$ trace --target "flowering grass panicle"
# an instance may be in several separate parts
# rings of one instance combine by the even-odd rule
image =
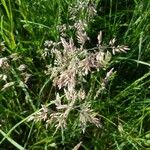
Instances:
[[[57,131],[60,127],[62,129],[67,127],[67,122],[69,115],[71,111],[78,110],[79,119],[81,128],[83,132],[84,132],[88,122],[94,124],[98,127],[101,127],[100,118],[97,118],[98,114],[91,109],[91,105],[88,102],[88,91],[83,85],[88,82],[85,78],[95,72],[102,71],[100,70],[106,71],[109,66],[109,64],[115,52],[124,52],[130,49],[126,46],[115,46],[115,39],[111,40],[108,45],[102,45],[102,32],[100,31],[97,37],[98,41],[97,47],[89,49],[86,48],[85,44],[89,37],[87,35],[84,24],[81,20],[74,25],[76,32],[76,37],[78,44],[76,45],[72,37],[68,41],[65,37],[60,37],[60,42],[53,44],[55,42],[50,42],[50,45],[46,46],[51,48],[51,56],[53,56],[54,61],[54,65],[48,65],[48,70],[45,71],[47,75],[50,75],[53,82],[53,86],[61,90],[60,95],[63,95],[63,99],[59,97],[59,100],[56,100],[55,106],[57,111],[50,114],[47,120],[48,124],[54,123]],[[113,68],[106,72],[106,76],[101,84],[101,88],[96,92],[94,99],[96,99],[100,93],[102,89],[104,90],[108,82],[110,77],[113,73],[114,68]],[[57,99],[59,94],[57,90]],[[121,47],[120,51],[118,49]]]
[[[51,56],[51,59],[53,59],[53,63],[46,66],[47,69],[44,71],[47,76],[49,76],[52,81],[56,91],[55,100],[53,101],[55,106],[55,110],[48,114],[46,120],[46,126],[48,127],[49,124],[54,124],[56,131],[60,128],[63,130],[68,127],[67,126],[69,118],[71,118],[73,114],[71,112],[75,111],[77,112],[76,116],[79,116],[73,122],[79,122],[80,129],[84,132],[86,128],[88,123],[93,124],[100,128],[101,124],[99,116],[94,110],[90,104],[89,94],[92,88],[88,82],[88,77],[92,76],[95,73],[101,72],[105,72],[106,75],[99,84],[100,84],[100,88],[93,92],[95,93],[93,99],[96,99],[98,97],[102,90],[105,90],[110,78],[113,73],[114,68],[110,69],[109,65],[114,55],[118,52],[125,52],[129,50],[128,46],[120,45],[122,46],[116,45],[116,39],[110,40],[108,44],[103,44],[102,35],[102,31],[99,32],[97,36],[97,43],[96,47],[91,48],[87,48],[86,42],[91,40],[86,31],[88,24],[90,16],[92,16],[91,19],[96,13],[95,6],[91,2],[87,0],[87,3],[84,1],[79,2],[80,5],[73,7],[69,7],[69,12],[72,16],[71,20],[73,20],[72,24],[65,24],[58,26],[60,34],[60,39],[58,42],[50,41],[45,41],[44,45],[46,50],[43,52],[43,56]],[[84,18],[81,14],[81,18],[78,16],[80,11],[86,12],[88,17]],[[66,30],[70,30],[70,29],[74,31],[74,36],[68,36]],[[75,20],[76,16],[79,19]],[[84,85],[87,84],[88,88]],[[78,10],[74,10],[75,7]]]

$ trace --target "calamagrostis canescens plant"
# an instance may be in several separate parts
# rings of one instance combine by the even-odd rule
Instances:
[[[68,24],[68,28],[74,30],[76,34],[76,38],[70,37],[69,39],[66,35],[65,30],[67,30],[67,25],[63,25],[60,29],[61,36],[59,42],[48,41],[48,40],[44,42],[45,47],[45,51],[41,56],[46,57],[51,56],[54,61],[53,64],[47,65],[47,70],[45,71],[46,75],[50,76],[53,82],[53,86],[55,86],[57,90],[56,91],[56,97],[53,101],[56,107],[56,110],[52,112],[48,110],[45,106],[42,106],[42,109],[40,113],[35,115],[30,118],[30,120],[42,120],[46,121],[46,125],[55,124],[56,132],[59,128],[63,129],[67,127],[67,121],[72,111],[79,113],[74,115],[78,118],[74,120],[79,121],[79,125],[84,132],[88,122],[94,124],[98,127],[102,126],[101,125],[100,120],[97,113],[91,108],[91,104],[89,101],[89,94],[90,90],[85,88],[84,83],[88,83],[87,75],[89,77],[92,73],[97,72],[102,70],[106,70],[111,60],[113,55],[114,55],[118,52],[125,52],[129,50],[128,46],[120,45],[116,46],[115,39],[110,40],[109,45],[102,45],[102,32],[100,31],[97,37],[98,42],[96,46],[90,49],[86,48],[86,42],[90,40],[86,31],[88,24],[88,18],[81,20],[80,19],[76,21],[72,18],[70,18],[74,20],[74,25],[70,26]],[[112,67],[107,73],[106,71],[106,76],[103,83],[101,84],[101,88],[97,92],[94,98],[98,97],[100,92],[105,89],[105,84],[114,71]],[[93,6],[88,6],[84,3],[83,8],[77,8],[80,9],[85,9],[82,11],[86,11],[88,15],[95,15],[96,11]],[[74,18],[76,18],[77,14],[74,14]]]
[[[54,60],[54,64],[47,65],[47,69],[45,72],[53,81],[53,86],[58,87],[56,98],[53,102],[56,107],[56,112],[48,114],[47,108],[43,108],[41,112],[33,117],[33,119],[37,120],[41,119],[46,120],[47,124],[55,123],[56,129],[60,128],[62,129],[67,127],[67,120],[71,111],[76,110],[78,111],[79,115],[80,126],[84,132],[88,121],[89,122],[95,124],[98,128],[100,125],[100,121],[97,113],[92,110],[89,102],[88,101],[88,91],[83,87],[84,82],[89,82],[86,80],[86,76],[94,72],[101,70],[106,70],[108,64],[111,60],[112,56],[117,52],[125,52],[130,49],[126,46],[115,46],[114,40],[111,40],[109,46],[102,46],[102,31],[98,35],[98,42],[97,47],[90,49],[85,49],[85,43],[89,38],[86,33],[84,28],[80,29],[81,28],[76,28],[77,40],[78,40],[79,48],[74,44],[73,37],[68,40],[62,37],[60,38],[60,42],[56,43],[50,41],[46,41],[45,45],[50,49],[50,53]],[[110,79],[109,78],[113,72],[113,68],[106,73],[105,81]],[[102,82],[101,89],[102,89],[106,86]],[[97,91],[97,95],[94,96],[97,97],[100,91]],[[61,91],[59,94],[59,89]],[[63,94],[61,93],[63,89]],[[82,23],[81,21],[78,23]]]

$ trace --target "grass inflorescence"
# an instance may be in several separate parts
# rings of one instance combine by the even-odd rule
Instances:
[[[38,150],[61,149],[68,149],[103,150],[108,149],[121,150],[128,149],[135,150],[149,149],[150,147],[150,90],[150,74],[149,70],[150,64],[149,60],[150,58],[150,35],[148,34],[150,30],[150,10],[149,12],[150,2],[146,1],[132,0],[117,1],[109,0],[50,0],[18,0],[14,1],[10,0],[0,0],[0,104],[0,149]]]

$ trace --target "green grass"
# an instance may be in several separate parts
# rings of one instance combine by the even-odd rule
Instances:
[[[149,33],[150,29],[150,2],[147,0],[143,1],[137,0],[95,0],[91,1],[96,7],[97,13],[93,18],[89,16],[87,9],[78,11],[75,19],[70,19],[72,16],[69,11],[69,7],[76,4],[77,0],[29,0],[0,0],[0,59],[6,57],[8,60],[4,63],[4,67],[0,66],[0,149],[28,149],[26,150],[73,149],[80,142],[80,149],[91,150],[91,149],[98,150],[127,150],[141,150],[150,149],[150,74],[149,70],[150,64],[150,37]],[[103,45],[107,45],[111,39],[117,38],[117,45],[126,45],[131,49],[126,53],[122,53],[112,56],[111,61],[106,62],[106,66],[99,71],[94,71],[83,78],[81,75],[77,89],[83,88],[87,94],[85,99],[76,101],[75,108],[70,111],[67,120],[67,128],[56,129],[56,125],[54,122],[46,128],[46,121],[29,121],[29,119],[42,111],[42,105],[47,105],[49,115],[57,111],[62,112],[63,110],[58,111],[53,102],[56,98],[56,94],[59,94],[63,104],[69,103],[63,89],[59,89],[53,85],[54,80],[50,76],[45,74],[46,66],[51,64],[53,68],[56,67],[54,62],[55,58],[50,48],[48,57],[42,57],[45,48],[44,44],[46,40],[51,40],[56,42],[60,41],[61,34],[57,27],[58,25],[67,24],[66,34],[68,40],[71,36],[79,48],[80,45],[76,38],[74,28],[69,29],[69,25],[72,25],[79,20],[86,20],[88,23],[86,30],[90,40],[84,46],[84,48],[91,49],[96,47],[98,34],[101,30],[103,35],[102,42]],[[97,113],[96,117],[100,118],[100,128],[91,123],[87,123],[84,132],[80,126],[79,117],[80,109],[85,103],[90,104],[93,111]],[[105,90],[99,91],[107,72],[114,67],[114,71],[110,77],[108,84]],[[23,83],[25,79],[22,73],[32,74],[25,84]],[[22,63],[28,67],[22,72],[17,69]],[[17,53],[20,57],[16,60],[11,59],[13,53]],[[3,90],[4,85],[13,81],[13,85]],[[61,45],[58,49],[63,53]],[[6,75],[7,79],[3,81],[4,76],[1,75]],[[98,90],[99,94],[95,97]],[[85,56],[79,55],[81,58]]]

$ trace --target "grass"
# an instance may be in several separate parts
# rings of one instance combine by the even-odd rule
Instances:
[[[0,77],[0,149],[17,149],[21,150],[26,149],[33,150],[42,149],[46,150],[51,149],[68,149],[103,150],[107,149],[122,150],[126,149],[137,150],[141,150],[150,149],[150,93],[150,74],[149,70],[150,62],[150,42],[149,28],[150,14],[149,9],[150,5],[149,1],[130,0],[120,1],[105,0],[81,1],[66,0],[62,1],[58,0],[32,0],[28,1],[24,0],[18,0],[14,1],[10,0],[0,0]],[[72,71],[70,78],[74,77],[72,66],[77,58],[75,67],[77,71],[75,74],[75,84],[68,79],[68,83],[64,83],[63,79]],[[122,54],[121,50],[126,51],[124,47],[113,55],[113,46],[126,45],[131,49]],[[86,72],[84,61],[89,57],[95,65]],[[66,51],[70,39],[70,45],[69,49],[79,48],[83,50],[75,53]],[[81,21],[86,23],[85,27],[74,26]],[[110,40],[114,38],[117,40],[114,45],[109,44]],[[99,56],[100,66],[95,62],[97,53]],[[85,32],[89,38],[84,44],[85,37]],[[66,29],[62,27],[65,23]],[[96,39],[99,33],[99,40]],[[93,10],[97,11],[96,15]]]

